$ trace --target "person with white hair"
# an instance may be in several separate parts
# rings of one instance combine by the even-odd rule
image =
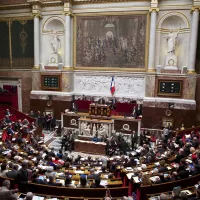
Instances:
[[[32,200],[33,198],[33,193],[32,192],[28,192],[24,200]]]
[[[16,190],[9,190],[10,186],[10,181],[8,180],[4,180],[2,184],[2,187],[0,189],[0,199],[3,200],[17,200],[17,196],[16,194],[12,194],[18,191]]]

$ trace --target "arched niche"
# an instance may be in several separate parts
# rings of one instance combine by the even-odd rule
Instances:
[[[65,25],[64,21],[61,17],[55,16],[53,17],[51,17],[47,19],[44,23],[42,31],[45,34],[49,34],[53,31],[56,31],[59,35],[63,35],[65,30]]]
[[[189,26],[189,22],[185,15],[181,14],[183,13],[175,12],[171,12],[166,14],[159,20],[157,28],[160,29],[170,29],[168,30],[175,29],[187,29],[191,28]]]
[[[190,33],[190,25],[188,20],[186,16],[183,14],[179,12],[169,12],[162,16],[159,21],[157,25],[157,39],[156,60],[156,66],[161,65],[164,69],[165,65],[166,58],[167,52],[167,43],[166,38],[167,38],[170,31],[179,32],[177,41],[176,50],[177,61],[178,69],[180,69],[181,70],[183,66],[187,66],[188,60],[189,43]]]

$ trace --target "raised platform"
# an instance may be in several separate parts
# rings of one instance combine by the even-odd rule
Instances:
[[[75,140],[74,145],[74,150],[79,152],[88,153],[95,154],[106,155],[106,143],[102,143],[102,142],[97,143],[90,141],[91,142],[87,141],[79,140]]]

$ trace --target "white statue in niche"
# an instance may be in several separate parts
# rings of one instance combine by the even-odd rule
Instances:
[[[168,49],[167,53],[171,55],[175,55],[176,46],[177,42],[177,38],[178,38],[179,31],[175,33],[175,31],[174,33],[172,29],[168,35],[168,37],[166,37],[166,38],[168,45]]]
[[[54,29],[53,31],[52,29],[51,34],[53,37],[52,41],[51,39],[51,44],[53,52],[49,57],[49,62],[48,66],[57,67],[58,67],[59,62],[61,65],[62,63],[62,59],[60,54],[59,56],[59,50],[61,47],[61,42],[57,32]]]
[[[54,30],[52,30],[53,40],[52,39],[51,44],[53,49],[53,53],[56,54],[58,54],[58,50],[60,47],[60,40],[58,35],[56,31]]]
[[[168,37],[166,37],[167,45],[167,53],[165,65],[164,69],[171,70],[175,70],[179,69],[177,67],[177,56],[175,54],[177,43],[177,42],[179,31],[178,32],[174,32],[172,29],[168,35]]]

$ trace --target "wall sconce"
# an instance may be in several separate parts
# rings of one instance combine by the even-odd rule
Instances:
[[[169,109],[173,109],[174,107],[174,103],[169,103],[168,105]]]

